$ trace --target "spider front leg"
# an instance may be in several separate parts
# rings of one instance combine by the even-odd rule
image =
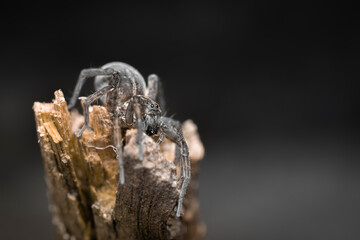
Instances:
[[[85,120],[84,124],[78,133],[77,136],[79,138],[81,137],[84,131],[87,127],[89,123],[89,110],[90,104],[99,98],[103,95],[110,91],[113,87],[111,86],[107,86],[92,94],[86,98],[83,104],[84,106],[84,112]]]
[[[97,76],[102,75],[112,75],[115,71],[111,68],[102,69],[96,68],[92,68],[94,69],[86,69],[82,70],[79,76],[76,86],[74,90],[73,95],[69,102],[68,107],[70,109],[74,107],[76,103],[76,101],[80,93],[82,87],[85,82],[86,79]]]
[[[148,76],[148,80],[147,95],[149,97],[155,101],[160,105],[160,109],[164,110],[165,112],[165,100],[162,85],[162,83],[159,78],[156,74],[152,74]]]
[[[181,137],[182,135],[182,127],[180,122],[172,119],[171,118],[161,117],[161,121],[165,123],[167,126],[171,126],[177,132],[181,131]],[[176,144],[175,153],[174,164],[177,165],[181,159],[181,146],[180,144]],[[165,135],[165,134],[160,127],[160,135],[158,140],[157,143],[160,144],[163,142]],[[174,142],[176,143],[175,140]]]
[[[144,130],[144,123],[142,119],[142,115],[141,98],[138,96],[133,96],[128,105],[125,116],[126,123],[129,125],[133,125],[133,117],[135,113],[137,124],[136,123],[137,131],[137,136],[136,140],[138,145],[139,151],[139,160],[142,161],[143,159],[143,152],[142,137]]]
[[[182,129],[180,123],[170,118],[162,117],[161,122],[160,129],[162,133],[164,133],[167,138],[173,142],[176,143],[180,157],[178,156],[175,156],[175,161],[179,161],[176,158],[180,158],[180,174],[182,183],[181,186],[180,195],[178,200],[178,204],[176,212],[176,216],[180,218],[182,208],[183,200],[185,196],[187,188],[191,178],[191,167],[190,163],[188,146],[183,136]],[[175,154],[178,155],[178,153]]]

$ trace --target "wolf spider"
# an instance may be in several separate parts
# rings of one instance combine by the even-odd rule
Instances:
[[[190,164],[188,147],[183,135],[180,122],[170,118],[162,116],[161,108],[165,108],[160,79],[154,74],[148,76],[148,88],[144,79],[140,73],[130,65],[119,62],[113,62],[104,65],[100,68],[83,69],[81,72],[73,94],[68,106],[69,109],[73,108],[80,93],[80,91],[86,79],[95,77],[94,85],[96,91],[85,99],[83,103],[85,120],[84,124],[76,136],[80,138],[82,134],[89,124],[89,107],[91,103],[100,98],[105,103],[106,107],[114,126],[114,145],[116,149],[116,157],[119,164],[119,174],[120,184],[124,184],[125,180],[124,175],[124,165],[122,153],[122,129],[137,128],[137,132],[136,141],[138,145],[139,155],[139,160],[143,160],[143,154],[142,137],[144,132],[150,136],[158,136],[158,144],[162,143],[164,136],[176,144],[176,151],[174,163],[180,162],[181,189],[176,212],[177,217],[181,216],[182,204],[190,178],[191,169]]]

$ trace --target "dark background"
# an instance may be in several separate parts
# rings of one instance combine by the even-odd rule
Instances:
[[[20,5],[2,8],[1,30],[0,145],[0,239],[54,239],[54,231],[48,209],[41,156],[37,141],[32,105],[34,101],[51,101],[54,91],[61,88],[69,100],[81,69],[100,66],[111,61],[122,61],[131,64],[145,76],[155,72],[162,78],[169,112],[182,121],[191,118],[197,123],[206,149],[206,157],[203,161],[200,180],[201,215],[208,226],[208,239],[360,239],[360,197],[359,60],[359,26],[356,22],[357,11],[353,6],[328,2],[324,4],[256,2],[244,3],[235,5],[214,5],[162,4],[130,5],[122,3],[113,4],[81,5]],[[81,93],[86,96],[93,90],[90,80]]]

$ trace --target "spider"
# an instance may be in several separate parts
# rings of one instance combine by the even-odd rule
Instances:
[[[113,123],[114,135],[114,145],[116,149],[116,156],[119,166],[119,180],[120,184],[125,184],[124,169],[124,164],[122,154],[122,129],[137,128],[137,132],[136,141],[138,145],[139,156],[139,160],[143,160],[143,154],[142,137],[144,132],[150,136],[158,136],[157,144],[161,144],[165,137],[176,144],[175,158],[174,163],[180,163],[180,176],[181,186],[176,213],[177,217],[181,216],[182,204],[190,178],[191,171],[188,146],[183,136],[182,130],[180,122],[170,118],[162,116],[162,110],[165,105],[160,81],[157,75],[153,74],[148,76],[148,88],[144,79],[140,73],[134,68],[126,63],[118,62],[112,62],[104,65],[100,68],[82,69],[72,97],[68,105],[69,110],[74,107],[83,85],[88,78],[95,77],[94,83],[96,92],[85,98],[83,103],[85,120],[84,124],[77,134],[79,139],[89,124],[89,107],[91,103],[100,98],[105,105]]]

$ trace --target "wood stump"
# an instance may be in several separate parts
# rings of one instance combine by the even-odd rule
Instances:
[[[126,130],[125,142],[123,153],[125,165],[125,185],[118,184],[119,175],[116,157],[112,142],[113,127],[105,107],[101,106],[91,106],[90,125],[94,131],[85,130],[82,137],[78,139],[75,134],[83,124],[85,118],[75,110],[69,113],[62,91],[58,90],[52,103],[43,103],[35,102],[33,107],[35,114],[38,135],[45,171],[45,176],[52,217],[58,239],[205,239],[205,226],[201,221],[199,215],[199,204],[197,196],[198,183],[197,178],[200,162],[204,155],[204,149],[198,134],[196,125],[190,120],[184,122],[183,127],[184,136],[189,146],[192,169],[192,179],[185,198],[182,217],[176,218],[174,209],[177,203],[180,188],[177,173],[177,168],[173,163],[175,152],[175,144],[167,140],[159,146],[152,138],[146,135],[143,136],[144,154],[143,162],[138,160],[138,147],[136,143],[136,129]]]

